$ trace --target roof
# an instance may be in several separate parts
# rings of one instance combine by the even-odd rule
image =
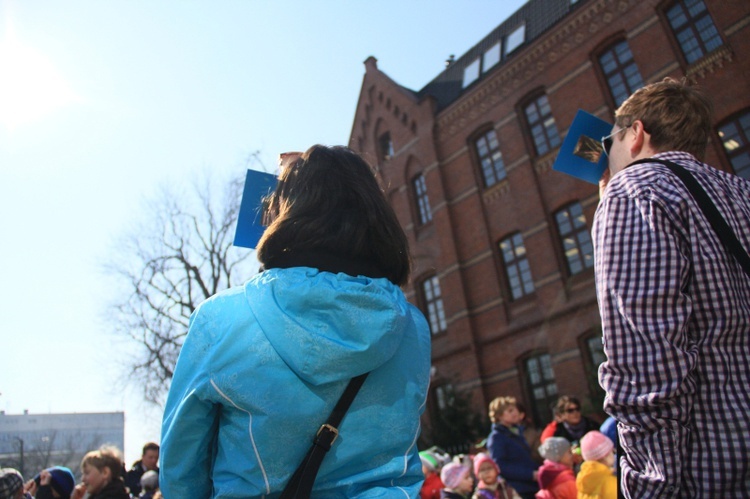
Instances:
[[[504,21],[489,34],[454,62],[417,93],[420,99],[429,95],[434,97],[438,104],[438,112],[444,109],[461,96],[464,90],[474,87],[476,83],[505,65],[510,60],[519,52],[521,47],[528,45],[554,25],[569,12],[585,0],[529,0],[526,4]],[[478,79],[463,89],[463,80],[465,68],[483,56],[486,51],[494,46],[499,40],[503,45],[501,61],[489,71],[480,74]],[[505,42],[508,36],[516,30],[520,25],[525,25],[525,37],[523,43],[507,55],[505,53]]]

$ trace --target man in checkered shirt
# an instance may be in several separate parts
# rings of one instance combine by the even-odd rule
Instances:
[[[609,157],[609,168],[601,179],[602,195],[593,224],[596,282],[607,360],[599,369],[600,382],[606,393],[605,410],[616,419],[623,451],[620,461],[622,476],[621,491],[630,498],[698,497],[715,498],[750,497],[750,280],[734,257],[725,249],[683,183],[660,163],[630,164],[638,159],[657,158],[679,163],[699,181],[746,250],[750,248],[750,182],[701,163],[712,130],[710,103],[698,90],[670,79],[638,89],[617,111],[612,135],[602,140]]]

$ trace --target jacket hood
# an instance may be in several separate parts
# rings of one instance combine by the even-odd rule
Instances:
[[[548,488],[560,474],[566,471],[566,470],[571,471],[571,476],[573,476],[571,469],[562,464],[545,459],[543,464],[538,471],[538,481],[541,488]]]
[[[605,465],[595,461],[584,461],[576,478],[576,484],[580,493],[591,494],[597,497],[607,477],[613,476],[612,471]]]
[[[413,319],[400,289],[385,278],[353,277],[343,273],[335,274],[306,267],[295,267],[284,269],[269,269],[245,284],[245,295],[259,325],[269,342],[292,371],[306,382],[316,385],[348,379],[372,370],[387,362],[396,352],[402,340],[404,332]]]

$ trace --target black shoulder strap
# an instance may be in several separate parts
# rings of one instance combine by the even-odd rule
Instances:
[[[665,165],[680,179],[689,191],[699,206],[715,232],[725,247],[736,259],[740,264],[746,274],[750,279],[750,257],[743,247],[706,192],[697,180],[686,169],[674,162],[656,158],[648,158],[635,161],[630,165],[645,163],[659,163]]]
[[[338,436],[338,428],[345,415],[369,373],[365,373],[351,379],[343,393],[325,423],[319,429],[310,449],[283,491],[279,499],[300,499],[309,497],[322,461]]]

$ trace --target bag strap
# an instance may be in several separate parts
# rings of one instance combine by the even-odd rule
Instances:
[[[679,164],[671,161],[655,158],[648,158],[635,161],[629,165],[645,163],[660,163],[668,168],[681,180],[693,197],[715,232],[724,246],[735,258],[743,269],[746,275],[750,278],[750,257],[706,192],[692,174]]]
[[[319,429],[307,454],[295,472],[282,493],[279,499],[296,499],[309,498],[313,486],[322,461],[338,436],[338,428],[345,415],[369,373],[365,373],[351,379],[326,421]]]

